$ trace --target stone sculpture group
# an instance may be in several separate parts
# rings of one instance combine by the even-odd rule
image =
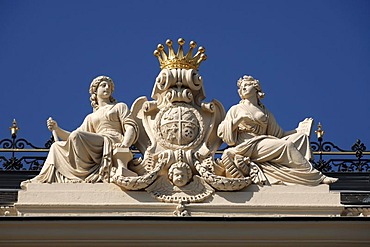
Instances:
[[[87,116],[80,127],[71,133],[60,128],[55,120],[48,118],[47,125],[56,140],[52,146],[40,174],[33,179],[22,182],[21,187],[26,190],[29,183],[95,183],[100,182],[113,183],[125,190],[145,190],[160,201],[167,202],[202,202],[216,191],[233,191],[240,190],[253,183],[261,185],[284,184],[297,184],[315,186],[321,183],[334,183],[336,179],[328,177],[312,167],[309,136],[313,120],[309,118],[300,123],[297,129],[286,132],[279,126],[274,117],[262,103],[263,94],[259,81],[250,76],[244,76],[237,81],[238,91],[241,98],[240,103],[232,107],[226,114],[223,105],[218,101],[204,102],[205,96],[202,78],[198,71],[201,62],[206,60],[205,49],[201,46],[193,57],[196,42],[190,42],[190,50],[185,54],[183,48],[185,42],[181,37],[178,41],[178,52],[174,52],[171,39],[166,41],[168,53],[161,43],[153,54],[158,57],[161,70],[155,81],[150,101],[145,97],[139,97],[133,104],[130,111],[125,103],[117,103],[112,96],[114,85],[112,79],[106,76],[99,76],[92,81],[89,92],[93,112]],[[219,159],[215,159],[215,154],[223,142],[228,145]],[[136,157],[130,152],[132,146],[139,150],[143,157]]]

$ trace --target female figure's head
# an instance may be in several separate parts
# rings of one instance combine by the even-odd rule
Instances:
[[[113,97],[112,94],[114,90],[114,84],[112,79],[107,76],[98,76],[91,82],[90,89],[89,89],[91,105],[95,111],[99,109],[98,98],[98,91],[99,85],[103,82],[109,86],[108,88],[110,88],[109,95],[109,102],[114,103],[116,103],[116,101]]]
[[[259,81],[250,76],[245,75],[237,81],[238,90],[239,96],[240,96],[242,100],[247,99],[250,97],[257,97],[258,103],[260,103],[260,99],[262,99],[265,95],[262,91]]]

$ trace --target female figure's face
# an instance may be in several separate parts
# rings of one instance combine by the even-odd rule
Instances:
[[[251,83],[247,81],[243,81],[240,86],[239,91],[240,97],[243,99],[245,99],[256,96],[257,95],[257,91],[254,85]]]
[[[99,85],[96,92],[98,98],[100,98],[105,99],[110,97],[112,93],[112,87],[110,83],[106,81],[102,81]]]

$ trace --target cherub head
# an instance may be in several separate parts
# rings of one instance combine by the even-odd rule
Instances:
[[[190,166],[187,164],[183,162],[179,162],[174,164],[169,168],[168,175],[169,179],[171,180],[173,184],[179,187],[186,185],[190,180],[192,176],[192,172]]]

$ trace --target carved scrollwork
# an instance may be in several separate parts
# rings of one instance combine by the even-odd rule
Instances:
[[[151,111],[157,109],[157,102],[155,101],[146,101],[143,105],[143,111],[146,112],[146,113]]]
[[[182,102],[191,103],[193,100],[193,96],[192,92],[188,89],[169,89],[167,92],[165,98],[166,96],[167,101],[171,103],[176,102]]]
[[[201,101],[205,98],[203,87],[203,81],[197,70],[191,69],[166,69],[168,68],[162,70],[156,79],[152,94],[152,98],[158,101],[158,105],[168,102],[172,103],[177,101],[190,103],[194,102],[199,105]]]
[[[191,69],[189,70],[182,70],[183,77],[182,75],[183,80],[191,90],[197,91],[201,89],[203,84],[203,80],[202,78],[196,70]]]
[[[215,111],[215,106],[213,102],[209,103],[202,103],[201,106],[203,110],[207,112],[214,113]]]
[[[167,69],[163,69],[156,79],[155,85],[160,91],[164,91],[168,89],[172,86],[172,84],[176,82],[176,79],[172,73],[171,70]]]

